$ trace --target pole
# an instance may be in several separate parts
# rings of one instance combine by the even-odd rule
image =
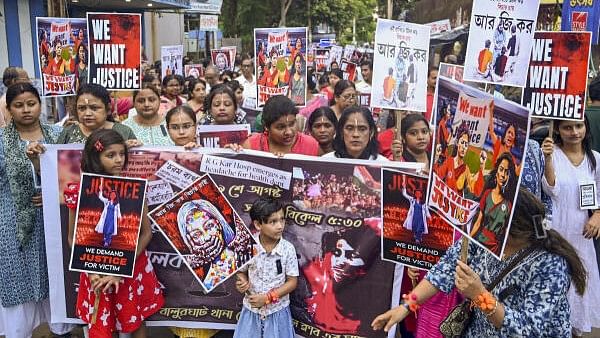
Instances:
[[[387,17],[388,19],[392,19],[393,13],[393,0],[387,0]]]
[[[311,0],[308,0],[307,3],[308,23],[308,42],[306,43],[307,49],[306,49],[308,52],[308,47],[312,42],[312,28],[311,9]]]
[[[356,18],[354,15],[353,20],[353,24],[352,29],[353,39],[352,41],[353,45],[356,45]]]

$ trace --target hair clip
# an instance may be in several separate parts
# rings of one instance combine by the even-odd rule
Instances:
[[[547,238],[547,232],[551,227],[551,222],[543,215],[533,215],[532,218],[533,223],[537,239],[543,239]]]
[[[100,140],[97,140],[94,145],[95,148],[97,152],[102,152],[104,150],[104,146]]]

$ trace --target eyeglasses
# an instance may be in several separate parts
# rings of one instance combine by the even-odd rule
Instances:
[[[356,94],[348,94],[346,95],[342,95],[342,98],[347,101],[350,100],[358,98]]]
[[[194,127],[195,125],[191,123],[185,123],[187,124],[180,125],[172,124],[167,127],[170,129],[176,131],[182,130],[185,131],[190,129]]]

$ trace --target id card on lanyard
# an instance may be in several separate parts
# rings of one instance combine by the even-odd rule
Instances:
[[[584,182],[579,182],[579,196],[580,194],[579,201],[580,209],[583,210],[594,209],[598,209],[597,197],[596,190],[597,189],[596,182],[592,181],[588,181]]]

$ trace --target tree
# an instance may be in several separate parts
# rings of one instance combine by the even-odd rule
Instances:
[[[287,13],[290,7],[293,2],[293,0],[279,0],[281,1],[280,8],[280,16],[279,27],[285,27],[286,25],[286,19]]]
[[[313,0],[310,14],[314,24],[325,23],[332,27],[336,33],[337,37],[337,41],[341,44],[346,44],[352,41],[352,37],[353,19],[356,19],[356,40],[363,42],[372,42],[374,37],[375,25],[374,15],[378,0]]]
[[[406,11],[412,9],[417,0],[392,0],[392,20],[398,20],[401,15]],[[378,11],[378,15],[383,18],[387,18],[387,6],[388,0],[377,0]]]

